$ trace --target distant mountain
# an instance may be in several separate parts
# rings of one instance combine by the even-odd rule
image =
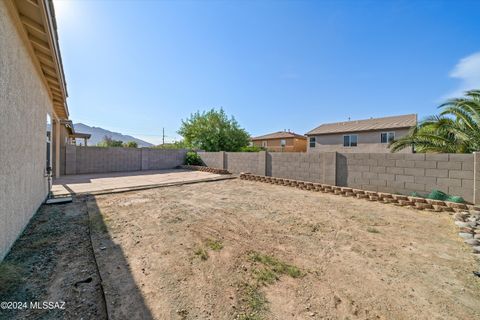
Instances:
[[[124,142],[128,142],[133,141],[137,142],[138,147],[150,147],[154,145],[147,142],[129,135],[124,135],[120,133],[114,132],[98,127],[91,127],[87,125],[80,123],[75,123],[74,126],[75,131],[81,133],[86,133],[91,134],[91,138],[87,141],[90,146],[94,146],[103,140],[105,136],[108,136],[115,140],[120,140]],[[78,141],[83,142],[81,139]]]

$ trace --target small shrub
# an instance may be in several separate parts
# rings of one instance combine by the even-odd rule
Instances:
[[[241,148],[240,151],[243,152],[255,152],[264,151],[265,149],[265,148],[253,145],[254,146],[246,146]]]
[[[200,156],[195,152],[191,151],[192,152],[187,152],[185,160],[185,164],[188,165],[203,165],[203,163]]]
[[[133,141],[128,141],[130,142],[123,143],[123,147],[130,148],[138,148],[138,146],[137,142]]]

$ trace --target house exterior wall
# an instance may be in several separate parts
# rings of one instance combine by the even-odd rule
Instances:
[[[310,147],[308,142],[308,152],[333,152],[333,151],[345,153],[389,153],[388,143],[380,143],[380,134],[383,132],[395,132],[395,138],[402,137],[408,133],[409,129],[390,129],[386,130],[381,130],[360,132],[344,133],[332,134],[316,135],[316,143],[314,148]],[[358,137],[358,145],[355,147],[343,147],[343,137],[347,134],[356,134]],[[401,151],[401,153],[412,153],[412,149],[408,148]]]
[[[263,147],[265,141],[267,145],[267,151],[278,152],[307,152],[307,140],[298,138],[286,138],[284,139],[274,139],[256,140],[252,141],[253,145]],[[285,147],[282,148],[281,144],[281,140],[285,140]]]
[[[53,109],[47,90],[33,62],[25,44],[16,26],[18,22],[11,16],[4,1],[0,1],[0,261],[4,257],[10,248],[44,200],[48,192],[47,180],[44,176],[46,164],[46,121],[47,113]]]

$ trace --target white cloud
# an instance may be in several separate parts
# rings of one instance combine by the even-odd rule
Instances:
[[[459,87],[455,91],[448,95],[448,97],[461,96],[465,91],[473,89],[480,89],[480,52],[478,52],[461,59],[450,73],[450,77],[458,79],[461,81]]]

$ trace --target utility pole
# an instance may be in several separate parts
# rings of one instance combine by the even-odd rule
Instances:
[[[162,145],[166,144],[165,143],[165,135],[164,128],[162,128]]]

